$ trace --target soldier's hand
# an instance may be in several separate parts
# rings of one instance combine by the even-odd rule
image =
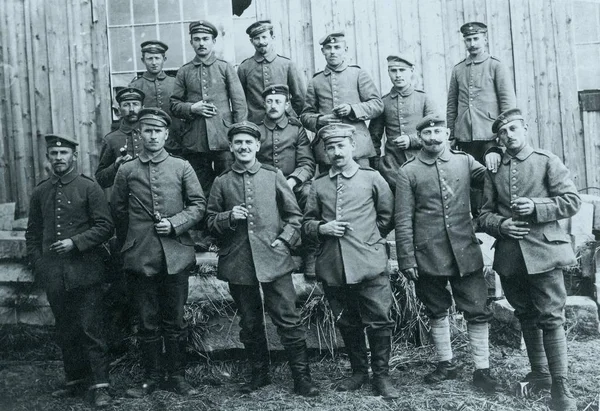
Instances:
[[[195,103],[191,106],[191,110],[193,114],[197,114],[209,118],[215,116],[217,112],[217,108],[214,104],[203,101],[200,101]]]
[[[231,213],[231,219],[235,221],[240,220],[246,220],[249,213],[248,209],[245,206],[245,204],[241,204],[243,205],[235,206],[233,207]]]
[[[334,107],[333,109],[333,113],[337,115],[339,117],[346,117],[350,115],[352,111],[350,104],[345,103]]]
[[[172,224],[171,223],[168,219],[164,218],[162,218],[160,222],[154,224],[157,234],[161,236],[166,236],[170,234],[173,230]]]
[[[409,268],[402,270],[402,272],[406,279],[407,279],[410,281],[414,281],[418,280],[419,276],[418,275],[418,270],[415,268]]]
[[[491,171],[492,173],[496,173],[498,170],[501,160],[501,156],[499,153],[491,152],[485,156],[485,161],[487,169]]]
[[[323,224],[319,226],[319,233],[322,235],[340,237],[344,236],[347,230],[353,231],[352,226],[351,228],[350,223],[334,220],[333,221]]]
[[[401,149],[408,149],[410,146],[410,139],[408,135],[402,135],[397,137],[393,139],[395,146]]]
[[[298,184],[298,180],[295,178],[292,177],[287,179],[287,183],[291,190],[292,188],[292,191],[297,184]]]
[[[129,154],[124,155],[126,156],[119,156],[115,161],[115,165],[117,168],[123,163],[132,159],[132,156]]]
[[[341,120],[334,114],[325,114],[327,115],[322,115],[318,117],[317,124],[317,126],[322,127],[331,124],[336,123],[340,123]]]
[[[503,221],[500,227],[500,232],[504,235],[513,239],[519,240],[524,238],[530,232],[529,223],[522,221],[515,221],[511,218]]]
[[[64,254],[69,252],[75,248],[75,247],[74,243],[72,239],[64,239],[66,240],[61,240],[54,243],[50,245],[50,251],[54,251],[58,254]]]
[[[519,216],[527,216],[533,214],[535,207],[535,203],[531,199],[523,197],[519,197],[511,202],[511,209],[513,213]]]

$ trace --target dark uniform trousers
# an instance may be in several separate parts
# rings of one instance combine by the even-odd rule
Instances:
[[[457,310],[464,313],[464,317],[468,322],[473,324],[482,323],[488,323],[491,319],[493,315],[487,306],[488,288],[483,274],[483,270],[481,269],[465,275],[443,276],[435,276],[423,274],[419,274],[419,278],[415,283],[415,292],[420,301],[425,305],[429,318],[443,318],[447,316],[449,308],[451,307],[453,297]],[[450,283],[451,291],[447,288]]]
[[[382,274],[355,284],[348,284],[340,286],[331,286],[323,283],[324,292],[337,323],[342,331],[361,332],[365,328],[370,335],[381,336],[391,336],[394,325],[391,315],[392,301],[392,292],[390,282],[387,274]]]
[[[67,290],[56,287],[47,287],[47,297],[54,315],[58,341],[62,351],[67,385],[78,383],[91,376],[92,381],[88,381],[92,387],[108,386],[109,381],[107,347],[104,340],[103,303],[104,292],[101,284],[91,286],[81,287]]]
[[[260,292],[261,287],[264,297],[264,306],[277,329],[278,334],[284,347],[293,347],[305,342],[305,332],[301,322],[299,311],[296,306],[296,294],[291,275],[284,275],[271,282],[264,282],[253,285],[243,285],[229,283],[229,289],[240,315],[240,341],[247,346],[253,346],[253,344],[265,344],[260,347],[266,347],[265,335],[263,302]]]
[[[183,156],[190,164],[194,170],[202,187],[204,192],[208,195],[215,179],[220,174],[233,164],[234,158],[230,151],[211,151],[207,152],[197,152],[193,153],[189,152],[183,155]]]
[[[518,242],[514,241],[513,251],[510,255],[513,260],[510,272],[499,273],[503,290],[507,300],[515,310],[515,316],[520,320],[521,324],[536,324],[541,330],[551,330],[563,326],[565,320],[563,313],[567,295],[564,283],[562,268],[557,268],[547,272],[535,274],[528,274],[521,250]]]

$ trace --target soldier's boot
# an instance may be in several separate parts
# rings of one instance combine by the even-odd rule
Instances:
[[[475,323],[467,322],[467,328],[468,336],[472,355],[475,367],[475,371],[473,374],[473,384],[477,387],[488,393],[495,392],[498,384],[494,377],[491,375],[489,367],[489,330],[488,323]]]
[[[269,354],[266,341],[263,343],[245,343],[245,350],[251,365],[251,375],[250,380],[242,385],[240,389],[240,392],[247,394],[271,383],[271,380],[269,374]]]
[[[549,330],[544,330],[543,335],[544,348],[546,353],[549,368],[552,379],[551,394],[551,405],[554,410],[563,411],[576,411],[576,401],[569,388],[568,379],[568,367],[567,346],[565,332],[562,326],[557,328]]]
[[[544,389],[550,389],[552,384],[552,379],[549,371],[543,339],[543,333],[541,329],[536,326],[533,322],[526,321],[522,321],[521,326],[531,368],[531,371],[514,387],[515,395],[520,396],[527,397]]]
[[[140,398],[149,395],[157,389],[159,384],[162,379],[161,368],[162,346],[162,340],[160,339],[146,341],[142,340],[140,345],[141,351],[141,360],[144,371],[144,381],[139,387],[127,389],[126,394],[131,397],[136,398]]]
[[[292,345],[286,345],[285,349],[288,359],[289,365],[294,383],[294,393],[307,397],[313,397],[319,395],[319,391],[312,381],[310,373],[308,353],[305,341]]]
[[[431,337],[435,346],[436,356],[438,362],[435,371],[425,375],[424,380],[427,383],[432,384],[441,382],[445,380],[456,379],[458,371],[457,367],[452,360],[452,353],[450,335],[449,321],[447,316],[440,318],[430,318],[431,332]]]
[[[109,392],[107,387],[101,387],[95,388],[90,389],[90,395],[91,403],[97,408],[102,408],[108,406],[112,400],[112,398]]]
[[[368,371],[368,356],[364,333],[362,329],[354,329],[340,329],[344,342],[345,347],[350,361],[352,371],[352,375],[344,379],[334,387],[338,391],[354,391],[359,389],[369,380]]]
[[[400,395],[398,391],[393,385],[389,373],[389,362],[391,350],[391,336],[385,335],[377,335],[370,333],[368,333],[369,342],[371,351],[371,366],[373,374],[372,386],[376,394],[381,396],[385,400],[390,400],[398,398]]]
[[[196,395],[200,392],[191,386],[185,379],[186,354],[187,340],[185,335],[178,338],[165,338],[165,359],[168,377],[167,384],[167,389],[183,396],[189,396]]]

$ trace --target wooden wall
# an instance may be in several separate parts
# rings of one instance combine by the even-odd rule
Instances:
[[[235,65],[252,54],[253,50],[244,31],[246,25],[258,18],[271,18],[274,24],[278,52],[295,60],[307,82],[325,63],[317,40],[332,29],[344,28],[348,37],[349,59],[369,71],[384,94],[391,88],[386,69],[385,58],[392,51],[412,52],[417,62],[416,81],[434,98],[441,112],[445,112],[446,90],[452,67],[467,55],[458,28],[465,22],[474,20],[485,21],[489,26],[490,51],[509,66],[513,75],[518,104],[527,113],[533,145],[551,150],[565,160],[579,188],[596,181],[593,168],[586,162],[591,154],[587,152],[597,134],[584,137],[577,97],[577,87],[573,41],[573,6],[569,0],[255,0],[241,17],[215,23],[233,30],[234,35],[219,38],[226,53]],[[80,142],[79,166],[81,172],[93,175],[102,138],[109,130],[111,121],[109,63],[106,10],[108,0],[0,0],[0,202],[16,201],[19,215],[26,214],[31,189],[45,176],[43,134],[53,132],[74,135]]]

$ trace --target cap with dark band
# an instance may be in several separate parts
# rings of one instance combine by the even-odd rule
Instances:
[[[169,127],[171,123],[171,117],[164,111],[160,109],[156,108],[144,108],[139,111],[138,117],[138,122],[141,123],[164,127]]]
[[[399,53],[395,53],[397,54],[392,54],[387,57],[387,61],[389,66],[396,65],[408,65],[409,67],[413,67],[414,63],[412,59],[406,55]]]
[[[317,132],[317,137],[323,140],[323,141],[326,146],[328,143],[344,139],[345,138],[352,137],[356,130],[354,126],[348,124],[342,123],[337,123],[333,124],[330,124],[323,127]]]
[[[235,134],[245,133],[253,136],[260,141],[261,133],[259,127],[255,124],[251,122],[247,121],[236,123],[231,126],[228,132],[228,138],[231,140]]]
[[[262,20],[256,22],[252,24],[246,29],[246,33],[248,34],[250,38],[252,38],[266,31],[271,30],[273,29],[273,25],[272,25],[270,20]]]
[[[274,85],[268,86],[268,87],[264,89],[262,93],[262,97],[264,98],[269,95],[278,94],[284,95],[289,98],[289,87],[286,85],[280,84],[276,84]]]
[[[117,93],[115,98],[118,103],[120,103],[124,101],[135,100],[143,102],[145,95],[143,91],[133,87],[127,87],[122,89]]]
[[[516,120],[525,120],[519,108],[512,108],[505,111],[500,114],[492,125],[492,131],[495,135],[499,130],[500,128],[509,123]]]
[[[446,127],[446,121],[444,117],[439,115],[430,115],[425,117],[417,124],[416,129],[419,132],[426,128],[431,127]]]
[[[463,35],[463,36],[467,36],[476,34],[481,33],[487,33],[487,27],[484,23],[478,22],[470,22],[461,26],[460,30]]]
[[[160,41],[156,40],[151,40],[141,43],[141,51],[144,53],[163,54],[168,50],[168,46],[164,43]]]
[[[189,25],[189,34],[202,33],[212,34],[215,39],[218,35],[218,29],[211,23],[207,21],[199,20],[201,21],[191,22]]]
[[[345,41],[345,32],[343,31],[336,31],[338,32],[333,32],[323,37],[319,40],[319,45],[324,45],[330,43],[335,43],[343,41]]]
[[[75,150],[78,145],[78,142],[72,138],[55,134],[48,134],[44,136],[46,143],[47,148],[54,147],[66,147]]]

